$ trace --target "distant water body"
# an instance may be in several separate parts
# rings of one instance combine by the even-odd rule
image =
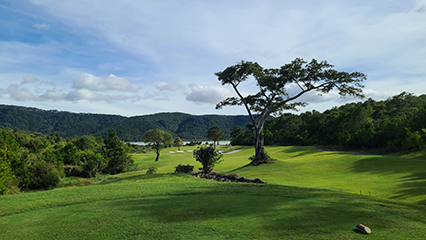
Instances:
[[[229,145],[230,143],[230,141],[219,141],[218,144],[221,145]],[[147,143],[143,142],[130,142],[131,144],[140,145],[147,145]],[[201,140],[202,144],[208,143],[209,144],[213,144],[213,141],[202,141]],[[190,143],[190,141],[184,141],[183,144],[186,145],[188,143]]]

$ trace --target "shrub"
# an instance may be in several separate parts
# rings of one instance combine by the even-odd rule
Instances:
[[[198,168],[204,173],[210,173],[213,169],[214,165],[222,161],[220,160],[223,155],[219,153],[213,148],[215,147],[208,146],[210,147],[200,147],[196,150],[193,152],[193,156],[197,159],[195,160],[199,162],[204,166],[202,168]]]
[[[31,175],[31,179],[28,185],[28,189],[50,189],[56,186],[60,181],[60,174],[59,172],[52,163],[48,163],[44,161],[34,161],[28,168]]]
[[[70,176],[80,177],[84,177],[88,176],[83,173],[83,168],[80,166],[66,165],[68,166],[64,166],[64,170],[66,177],[72,177]]]
[[[184,165],[180,164],[175,167],[175,172],[178,173],[189,173],[193,172],[194,166],[187,164],[189,165]]]
[[[203,143],[200,141],[191,141],[187,143],[186,142],[185,146],[193,146],[200,145]]]
[[[147,174],[153,174],[157,172],[157,168],[155,167],[149,167],[146,173]]]

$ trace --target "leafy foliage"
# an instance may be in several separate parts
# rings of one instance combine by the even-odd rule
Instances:
[[[155,161],[159,161],[160,151],[161,149],[172,145],[173,141],[173,137],[171,134],[160,129],[151,129],[144,133],[143,138],[144,142],[149,143],[149,146],[156,150],[156,154],[157,154]]]
[[[157,168],[155,167],[149,167],[147,171],[146,170],[146,174],[153,174],[157,172]]]
[[[356,148],[379,149],[386,151],[419,150],[425,148],[426,138],[426,95],[417,96],[405,92],[383,101],[376,101],[369,99],[363,102],[348,104],[328,110],[321,113],[315,110],[306,112],[299,115],[287,113],[275,118],[266,121],[263,131],[268,134],[265,138],[265,143],[273,145],[335,145],[352,149]],[[246,128],[231,140],[231,144],[248,145],[252,144],[252,125],[248,124]]]
[[[223,131],[220,127],[216,126],[212,126],[207,132],[207,137],[212,140],[213,140],[214,146],[215,149],[216,147],[216,145],[219,140],[226,140],[225,135]]]
[[[180,137],[176,137],[173,142],[173,144],[176,148],[177,146],[179,151],[180,151],[180,147],[184,146],[183,145],[183,142]]]
[[[221,162],[222,154],[219,154],[215,149],[215,148],[209,146],[207,147],[200,147],[196,150],[193,153],[194,158],[195,157],[197,161],[201,163],[203,167],[199,169],[204,173],[210,173],[215,165],[216,164]]]
[[[55,188],[64,176],[95,177],[99,173],[117,173],[128,171],[133,161],[128,153],[130,146],[119,139],[115,131],[111,131],[108,138],[104,139],[91,136],[84,136],[78,139],[72,139],[64,140],[57,132],[46,136],[39,133],[30,133],[17,129],[12,130],[8,128],[0,129],[0,195],[4,195],[21,191]]]
[[[266,154],[264,150],[264,141],[263,130],[264,124],[270,114],[275,114],[282,113],[284,110],[295,109],[300,106],[306,106],[305,102],[294,102],[301,96],[306,93],[313,91],[317,91],[320,95],[329,92],[335,88],[341,96],[353,96],[363,98],[361,81],[366,80],[366,75],[362,73],[356,72],[350,73],[337,71],[331,68],[335,67],[326,61],[317,62],[314,58],[309,63],[297,57],[295,60],[278,68],[264,69],[257,63],[243,61],[235,65],[228,67],[223,71],[215,73],[222,85],[231,85],[238,97],[230,97],[217,104],[216,108],[220,109],[224,106],[244,106],[248,113],[254,129],[254,137],[255,155],[254,159],[259,160],[266,159]],[[241,83],[249,79],[249,77],[253,77],[259,89],[258,93],[243,96],[238,88]],[[291,94],[286,90],[292,86],[297,86],[298,92]]]
[[[194,166],[188,164],[186,165],[178,164],[180,165],[175,166],[175,172],[178,173],[189,173],[193,172]]]
[[[142,141],[143,134],[148,130],[158,128],[184,140],[206,140],[206,131],[214,125],[218,126],[225,131],[226,138],[229,138],[229,129],[238,126],[243,126],[250,121],[248,116],[231,116],[209,115],[197,116],[181,113],[161,113],[150,115],[127,117],[115,115],[96,114],[63,112],[54,110],[48,111],[33,108],[5,105],[0,105],[0,127],[7,127],[11,129],[19,129],[31,132],[37,132],[48,135],[55,133],[65,138],[76,138],[84,136],[91,136],[107,138],[112,128],[115,129],[120,138],[128,142],[133,142]],[[78,143],[74,144],[80,149]]]
[[[113,174],[128,171],[129,166],[134,163],[129,153],[129,149],[127,145],[122,141],[118,137],[116,132],[113,129],[105,140],[104,156],[107,160],[107,165],[105,171]],[[95,156],[94,162],[96,162],[96,165],[102,165],[103,160],[100,156],[98,157]]]

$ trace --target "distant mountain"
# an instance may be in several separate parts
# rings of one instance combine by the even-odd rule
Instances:
[[[117,132],[118,136],[125,141],[142,141],[142,136],[148,129],[159,128],[171,133],[174,137],[178,136],[184,140],[206,140],[206,133],[208,129],[215,125],[221,127],[229,139],[230,129],[236,126],[244,126],[251,121],[248,116],[239,115],[235,116],[219,115],[193,115],[182,113],[162,113],[130,117],[115,115],[80,113],[75,113],[53,110],[43,110],[35,108],[7,105],[0,105],[0,127],[16,128],[32,132],[39,132],[43,134],[49,134],[53,132],[58,132],[63,138],[76,137],[86,135],[102,136],[106,137],[109,131],[113,129]]]

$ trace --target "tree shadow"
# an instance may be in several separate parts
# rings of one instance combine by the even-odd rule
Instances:
[[[406,199],[411,197],[426,196],[426,173],[424,170],[425,164],[424,160],[414,159],[409,159],[398,157],[386,157],[378,156],[376,157],[365,157],[353,163],[351,170],[352,172],[359,173],[386,174],[407,174],[399,179],[400,184],[396,185],[401,190],[395,193],[390,199]],[[421,203],[426,203],[426,200],[418,202]]]
[[[294,146],[290,146],[292,147],[287,147],[281,151],[279,152],[285,153],[291,155],[291,158],[301,157],[302,156],[314,154],[327,155],[334,155],[343,153],[343,152],[328,150],[318,149],[320,148],[314,147],[308,147],[306,146],[302,147]]]
[[[178,194],[152,198],[142,198],[110,202],[108,207],[120,208],[124,211],[130,211],[144,219],[148,216],[157,223],[169,225],[186,223],[190,223],[200,229],[208,227],[212,220],[223,220],[224,227],[229,231],[241,229],[245,230],[245,225],[267,231],[273,239],[291,235],[316,236],[317,234],[332,235],[334,230],[346,234],[357,234],[361,233],[352,229],[360,223],[365,223],[376,229],[402,228],[405,224],[396,222],[393,211],[380,211],[376,209],[382,208],[378,199],[372,205],[372,199],[320,189],[309,189],[285,186],[271,185],[266,186],[247,184],[221,184],[221,185],[205,187],[196,191],[183,191]],[[389,201],[387,205],[398,205]],[[423,212],[421,217],[426,217],[426,212]]]
[[[397,186],[403,190],[398,191],[395,195],[390,198],[393,199],[406,199],[411,197],[426,196],[426,172],[416,172],[401,178],[402,183]],[[422,204],[426,204],[426,199],[418,202],[418,203]]]
[[[112,176],[110,177],[114,179],[110,179],[104,180],[96,184],[102,185],[106,185],[114,183],[130,181],[143,180],[152,180],[164,178],[165,176],[170,175],[169,173],[160,173],[150,174],[142,173],[140,174],[128,176],[122,176],[114,177],[116,176]],[[172,174],[176,174],[174,173],[170,173]],[[177,174],[175,175],[179,175],[181,174]]]

